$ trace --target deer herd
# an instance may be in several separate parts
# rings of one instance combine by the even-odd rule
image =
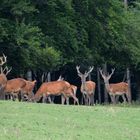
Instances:
[[[73,85],[66,81],[61,77],[56,81],[46,82],[43,83],[34,95],[33,90],[37,81],[36,80],[32,81],[29,81],[22,78],[16,78],[9,80],[7,78],[8,73],[12,70],[12,68],[8,69],[8,67],[3,68],[4,64],[7,62],[7,58],[3,53],[3,55],[0,59],[0,99],[10,99],[14,100],[18,99],[20,101],[38,102],[41,98],[43,103],[45,103],[48,99],[50,103],[52,103],[51,96],[60,96],[61,94],[61,103],[64,104],[69,104],[69,98],[73,98],[75,104],[79,105],[79,101],[77,97],[76,96],[77,89],[78,87],[74,85]],[[126,82],[114,83],[110,84],[109,81],[115,70],[113,68],[111,74],[105,74],[105,73],[102,69],[98,69],[104,81],[105,86],[106,90],[110,97],[111,101],[111,102],[115,104],[119,97],[121,96],[124,102],[128,101],[130,104],[131,100],[131,96],[129,88],[127,83]],[[94,100],[96,84],[95,82],[89,80],[89,81],[86,80],[89,75],[92,71],[94,67],[89,67],[88,72],[87,70],[84,74],[80,72],[80,66],[76,66],[77,73],[81,80],[81,83],[80,90],[82,94],[82,104],[85,103],[85,105],[94,105]]]

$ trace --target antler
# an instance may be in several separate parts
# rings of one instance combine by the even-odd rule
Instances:
[[[3,71],[3,73],[6,69],[6,74],[4,75],[8,75],[8,73],[12,70],[12,66],[10,69],[6,66]]]
[[[111,69],[111,74],[107,77],[110,79],[113,74],[115,70],[115,68],[113,69]]]
[[[3,57],[0,57],[0,66],[2,66],[5,62],[6,64],[7,59],[7,55],[6,57],[3,53]]]
[[[103,71],[100,67],[99,70],[99,71],[102,77],[104,76]]]
[[[79,71],[80,67],[81,66],[76,66],[77,72],[79,74],[81,74],[80,69]]]
[[[87,75],[92,72],[92,71],[94,67],[94,66],[91,67],[90,65],[89,70],[89,71],[84,73]]]

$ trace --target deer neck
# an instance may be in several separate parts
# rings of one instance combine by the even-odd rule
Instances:
[[[82,85],[82,90],[85,91],[86,91],[86,80],[82,80],[82,84],[81,87]]]
[[[109,92],[110,90],[110,86],[109,81],[105,81],[105,86],[107,91]]]

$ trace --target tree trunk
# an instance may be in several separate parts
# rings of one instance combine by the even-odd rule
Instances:
[[[108,103],[108,95],[105,85],[104,87],[104,102],[107,103]],[[106,75],[107,73],[107,64],[105,62],[104,67],[104,71]]]
[[[27,80],[32,81],[32,71],[30,70],[28,70],[26,76]]]
[[[128,67],[127,69],[127,81],[129,89],[130,96],[129,94],[130,102],[132,100],[131,93],[131,80],[130,71]]]
[[[51,80],[51,74],[52,73],[48,72],[47,77],[47,81],[50,82]]]
[[[101,103],[101,88],[100,77],[99,68],[97,68],[97,80],[98,92],[98,101],[100,105]]]
[[[124,8],[127,9],[128,5],[128,1],[126,0],[124,0]]]
[[[91,81],[91,72],[88,76],[88,80]]]
[[[137,87],[135,88],[137,88],[136,99],[136,100],[140,102],[140,72],[136,72],[135,75],[136,73],[136,83]]]

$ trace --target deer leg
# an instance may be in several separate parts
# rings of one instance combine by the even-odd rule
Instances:
[[[91,106],[90,105],[91,101],[90,99],[91,99],[89,94],[88,96],[87,94],[87,105]]]
[[[87,98],[86,94],[83,93],[83,97],[85,105],[87,105]]]
[[[89,99],[88,95],[85,96],[86,104],[87,105],[89,105]]]
[[[82,106],[84,103],[84,98],[82,94],[81,101]]]
[[[24,97],[22,91],[19,91],[18,95],[17,93],[18,99],[20,101],[24,101]]]
[[[116,97],[116,103],[118,103],[119,99],[119,95],[117,96]]]
[[[1,97],[0,98],[3,100],[5,100],[4,88],[3,86],[0,90],[0,93]]]
[[[74,106],[76,103],[76,101],[79,106],[79,103],[78,98],[74,95],[73,94],[71,95],[74,100]]]
[[[90,98],[91,104],[92,105],[94,105],[94,94],[91,94]]]
[[[65,102],[65,98],[64,95],[61,95],[61,103],[63,106]]]
[[[9,94],[11,94],[11,100],[15,101],[15,96],[13,92]]]
[[[122,96],[124,103],[126,103],[126,99],[124,93]]]
[[[16,95],[13,95],[13,101],[16,101]]]
[[[111,97],[111,100],[113,104],[117,103],[115,101],[115,96],[113,95],[109,96]]]
[[[27,98],[28,98],[27,101],[29,101],[32,97],[33,99],[34,94],[32,90],[28,95]]]
[[[50,95],[49,97],[48,95],[48,99],[51,104],[52,102]]]
[[[68,106],[69,104],[69,97],[66,97],[66,102]]]
[[[45,103],[46,103],[46,97],[47,99],[46,94],[43,94],[42,102]]]
[[[51,97],[51,102],[54,103],[55,96],[53,94]]]

